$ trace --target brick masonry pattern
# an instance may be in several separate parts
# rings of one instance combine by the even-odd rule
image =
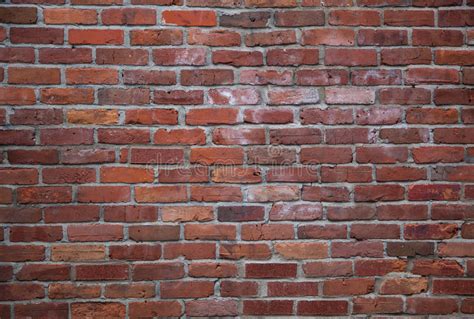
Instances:
[[[384,316],[396,317],[442,315],[468,317],[474,313],[474,54],[474,0],[8,0],[0,5],[0,242],[0,318],[98,318],[250,316]]]

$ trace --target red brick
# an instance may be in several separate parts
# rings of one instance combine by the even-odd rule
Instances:
[[[161,280],[178,279],[184,277],[184,267],[182,263],[174,263],[168,262],[166,263],[142,264],[135,265],[132,269],[133,275],[133,281],[156,280]]]
[[[220,287],[221,291],[221,296],[226,297],[233,297],[252,296],[256,296],[258,289],[258,284],[255,282],[244,281],[246,282],[231,281],[223,280]]]
[[[278,31],[262,32],[255,32],[245,35],[245,45],[249,47],[260,46],[284,45],[291,44],[296,44],[296,33],[292,30],[281,30],[283,31],[276,30]]]
[[[92,104],[94,101],[94,90],[89,88],[45,88],[41,90],[41,102],[48,104],[68,105],[71,104]]]
[[[472,51],[464,50],[456,50],[440,49],[435,51],[435,60],[436,64],[453,65],[473,65],[472,59],[473,55]]]
[[[160,286],[160,294],[161,298],[165,299],[188,298],[203,298],[208,297],[214,294],[214,282],[208,281],[170,281],[166,282],[162,282]]]
[[[304,30],[302,36],[302,41],[301,39],[303,45],[322,45],[345,46],[353,46],[355,43],[355,31],[350,29],[338,28],[323,28],[319,29],[314,29]]]
[[[188,43],[194,45],[219,46],[240,46],[241,42],[241,38],[239,33],[233,31],[221,30],[214,30],[210,31],[202,30],[197,28],[189,29],[188,36]]]
[[[413,45],[418,46],[462,46],[464,42],[464,38],[462,32],[458,30],[451,30],[444,28],[439,30],[433,29],[414,29],[412,34],[413,40]]]
[[[249,11],[245,12],[231,14],[222,14],[219,19],[219,25],[225,27],[255,28],[261,28],[266,26],[270,17],[270,12],[260,11]],[[223,1],[218,1],[220,5]]]
[[[64,206],[48,207],[44,209],[44,219],[45,223],[57,223],[80,222],[91,222],[99,220],[99,207],[94,206],[82,205],[75,205],[73,206]]]
[[[288,204],[274,204],[271,209],[269,214],[270,220],[314,220],[322,218],[322,206],[317,204]]]
[[[44,20],[46,24],[71,24],[90,25],[97,24],[97,14],[96,10],[88,9],[57,8],[48,8],[43,10]]]
[[[100,65],[113,65],[117,64],[132,65],[144,65],[148,64],[149,56],[148,51],[141,49],[107,48],[97,48],[96,51],[96,63]],[[118,90],[117,88],[112,90]]]
[[[153,62],[158,65],[202,65],[206,64],[206,58],[207,50],[203,48],[191,48],[187,49],[183,48],[175,49],[153,49]]]
[[[137,202],[147,203],[154,202],[163,202],[167,203],[172,202],[181,202],[186,201],[187,197],[187,192],[185,187],[179,186],[159,186],[153,187],[137,186],[135,189],[135,198]]]
[[[183,31],[176,29],[162,29],[158,30],[130,30],[130,43],[135,46],[140,45],[179,45],[183,43]]]
[[[0,300],[5,301],[30,300],[39,299],[45,297],[44,288],[42,285],[34,283],[25,283],[5,284],[1,283],[0,286]]]
[[[297,84],[306,86],[307,85],[311,85],[320,86],[327,85],[348,84],[349,78],[349,74],[346,70],[334,69],[301,69],[296,72],[296,80]]]
[[[233,71],[226,69],[201,69],[197,70],[181,70],[181,83],[184,85],[213,85],[232,84],[234,79]]]
[[[241,66],[258,66],[263,65],[263,53],[256,51],[244,51],[222,50],[212,51],[212,62],[215,64],[227,64],[238,67]]]
[[[270,249],[267,244],[225,244],[220,246],[219,255],[221,258],[226,259],[238,260],[243,258],[248,259],[252,259],[263,260],[271,258],[271,253]]]
[[[164,259],[175,259],[182,255],[186,259],[214,259],[216,255],[216,248],[214,243],[175,243],[171,244],[166,244],[164,247]]]
[[[38,172],[34,169],[15,167],[10,168],[0,168],[0,184],[34,184],[38,183]]]
[[[63,120],[63,111],[59,109],[15,109],[13,114],[10,115],[10,123],[17,125],[35,125],[62,124]]]
[[[293,301],[289,300],[245,300],[243,303],[243,314],[250,315],[288,315],[292,314],[293,305]]]
[[[184,227],[184,235],[185,239],[190,240],[236,240],[236,229],[234,225],[218,224],[220,225],[197,225],[189,224]]]
[[[125,123],[130,124],[144,124],[148,125],[153,124],[177,124],[178,118],[178,114],[176,110],[172,109],[155,109],[151,110],[147,109],[135,109],[131,110],[127,110],[125,113]]]
[[[351,109],[340,109],[333,107],[328,109],[306,108],[302,109],[300,113],[301,119],[303,124],[325,124],[329,125],[342,124],[349,124],[353,122],[352,111]]]
[[[22,28],[12,27],[10,30],[10,41],[15,44],[25,43],[34,44],[64,44],[64,30],[59,28],[44,28],[40,27],[26,28]]]
[[[25,226],[12,226],[10,229],[10,242],[34,242],[32,241],[50,242],[61,241],[63,237],[62,227],[58,226],[35,226],[31,227]]]
[[[172,91],[154,91],[153,102],[157,104],[162,104],[185,105],[192,105],[203,104],[204,98],[203,91],[197,90],[188,91],[180,90],[174,90]],[[190,110],[193,111],[201,111],[199,110]]]
[[[406,204],[404,205],[381,205],[377,207],[377,218],[380,220],[422,220],[427,219],[428,213],[428,208],[424,205],[412,205]]]
[[[404,193],[405,189],[401,185],[395,184],[385,184],[381,185],[363,185],[355,187],[355,201],[359,202],[363,202],[368,201],[368,202],[389,201],[393,201],[402,200],[404,197]]]
[[[408,199],[416,201],[425,200],[458,200],[460,196],[460,185],[435,184],[418,184],[409,186],[408,191]]]
[[[415,261],[413,267],[412,272],[415,274],[425,276],[463,276],[464,272],[463,268],[457,261],[453,260],[447,260],[421,259]]]
[[[154,284],[131,284],[129,285],[115,284],[105,286],[105,291],[104,295],[108,298],[150,298],[155,296],[155,288]]]
[[[472,9],[467,9],[447,10],[440,10],[438,13],[438,25],[441,27],[457,27],[474,26],[474,19],[472,16]]]
[[[23,280],[34,281],[46,281],[69,280],[70,278],[70,266],[58,264],[59,265],[50,265],[32,264],[24,265],[16,275],[16,279],[23,281]]]
[[[303,270],[306,277],[321,277],[344,276],[348,276],[352,274],[352,261],[335,261],[331,262],[321,261],[314,261],[316,262],[311,262],[303,264]]]
[[[330,296],[336,296],[340,295],[344,296],[351,295],[361,295],[368,294],[374,291],[375,281],[376,280],[367,278],[368,279],[346,279],[330,280],[324,281],[323,286],[323,295]]]
[[[237,275],[237,268],[235,264],[229,263],[192,263],[189,268],[189,275],[193,277],[204,277],[217,278],[232,277]]]
[[[430,48],[384,48],[381,52],[381,63],[385,65],[399,65],[422,64],[431,64],[432,58],[432,54]]]
[[[123,227],[120,225],[106,224],[108,225],[93,224],[85,225],[72,225],[67,227],[68,240],[72,241],[85,242],[108,241],[117,241],[123,239]]]
[[[17,189],[17,201],[22,204],[41,203],[64,203],[71,202],[72,196],[71,187],[65,186],[62,187],[58,186],[50,186],[48,187],[44,186],[42,187],[22,187]]]
[[[233,300],[222,300],[204,300],[186,301],[186,314],[192,316],[233,316],[238,315],[238,305],[237,301]]]
[[[408,45],[408,34],[406,30],[397,30],[387,29],[383,30],[377,29],[365,29],[358,32],[358,44],[364,46],[370,46],[374,45],[381,46],[389,46]]]
[[[340,202],[349,201],[350,196],[349,191],[346,187],[331,187],[309,186],[303,186],[302,198],[303,200],[314,201]]]
[[[325,18],[322,10],[291,10],[286,11],[281,11],[275,12],[274,18],[276,26],[285,27],[294,27],[301,26],[299,27],[308,26],[319,26],[324,25]]]
[[[407,307],[406,311],[410,314],[450,314],[458,311],[458,306],[455,299],[443,298],[416,297],[415,297],[407,299]]]
[[[288,109],[278,109],[262,108],[257,109],[250,109],[244,110],[244,121],[247,123],[252,123],[257,124],[261,123],[276,124],[282,124],[289,123],[293,122],[293,111]]]
[[[27,63],[33,63],[34,61],[34,50],[33,48],[23,47],[14,47],[6,48],[8,47],[4,47],[0,48],[0,61],[2,62],[6,62],[15,63],[15,62],[22,63],[20,62]],[[42,50],[39,52],[43,52]]]
[[[156,24],[156,11],[152,9],[144,8],[131,8],[119,9],[114,8],[102,10],[101,15],[101,20],[104,25],[152,25]]]
[[[327,216],[329,220],[339,221],[348,220],[369,220],[375,218],[375,207],[368,205],[354,205],[351,207],[327,207]]]
[[[406,147],[395,147],[388,146],[384,147],[356,147],[356,159],[358,163],[367,163],[390,164],[406,162],[408,157],[408,151]]]
[[[448,242],[444,243],[440,243],[438,247],[438,252],[440,256],[459,257],[470,257],[474,256],[474,254],[472,251],[472,244],[468,242]]]
[[[213,148],[195,148],[191,150],[190,159],[191,163],[196,163],[204,165],[208,165],[217,164],[222,165],[243,164],[243,150],[239,148]]]
[[[83,303],[75,303],[71,304],[71,310],[72,318],[81,318],[85,316],[102,317],[108,317],[123,318],[125,317],[126,309],[125,305],[121,303],[107,302],[98,303],[100,302],[91,303],[93,302],[87,303],[81,302]]]
[[[15,262],[36,261],[40,261],[44,260],[45,256],[45,247],[38,245],[4,245],[0,247],[0,261],[5,262]]]
[[[330,12],[328,22],[332,25],[357,26],[377,26],[381,24],[381,18],[379,12],[375,10],[356,10],[358,11],[350,10],[334,10]]]
[[[92,50],[89,48],[39,48],[39,63],[63,64],[86,63],[92,63]]]
[[[130,163],[135,164],[149,164],[147,165],[156,164],[175,164],[183,162],[183,151],[178,149],[171,149],[133,148],[131,151]]]
[[[72,68],[66,70],[66,82],[69,84],[118,84],[118,72],[112,69],[98,68]]]
[[[242,226],[241,231],[241,235],[242,239],[251,241],[258,240],[265,240],[288,239],[294,239],[294,232],[292,227],[288,224],[250,224]]]
[[[240,183],[244,184],[251,183],[258,183],[262,181],[261,172],[253,168],[248,168],[232,167],[230,168],[225,167],[221,168],[217,168],[212,171],[211,178],[212,181],[218,183]]]
[[[331,104],[373,104],[375,101],[375,92],[369,89],[361,88],[326,88],[325,92],[326,98],[326,103]]]
[[[37,19],[37,9],[34,7],[2,7],[0,10],[0,23],[23,24],[32,24],[36,23]]]
[[[275,70],[242,70],[240,73],[240,83],[244,84],[267,85],[265,84],[286,85],[291,85],[293,82],[292,75],[292,71],[287,70],[283,71]]]
[[[56,245],[51,248],[51,261],[82,261],[101,260],[105,260],[105,246],[101,245],[74,245],[70,244],[64,245]]]
[[[380,276],[385,275],[391,272],[402,272],[406,270],[407,264],[406,260],[390,259],[375,259],[371,260],[355,260],[355,274],[358,276]]]
[[[347,301],[343,300],[316,300],[312,301],[298,301],[297,308],[297,314],[306,316],[317,315],[327,316],[330,315],[334,316],[341,315],[347,315],[349,305]]]
[[[62,153],[62,162],[65,164],[83,164],[104,163],[113,162],[115,159],[115,153],[112,149],[98,148],[96,149],[65,149]],[[51,162],[53,162],[53,154],[51,154]]]
[[[350,166],[323,166],[320,171],[321,177],[321,181],[324,182],[334,183],[337,182],[370,182],[372,179],[372,169],[367,166],[354,167]]]
[[[382,313],[386,314],[391,313],[397,314],[402,312],[403,308],[403,301],[401,298],[389,297],[358,297],[353,299],[353,312],[356,313],[370,314],[375,313]]]
[[[145,302],[133,302],[129,304],[129,315],[133,317],[170,317],[179,317],[183,312],[181,304],[177,301],[149,301]]]
[[[86,298],[96,298],[100,296],[100,286],[94,285],[83,285],[85,284],[78,285],[66,283],[53,283],[48,286],[48,294],[49,298],[54,299],[63,299]]]
[[[474,298],[467,298],[463,300],[461,307],[461,312],[466,313],[474,313]]]
[[[2,87],[0,90],[0,105],[31,105],[35,104],[36,98],[33,89],[29,88],[13,87]]]
[[[208,10],[196,10],[192,11],[176,10],[164,10],[162,13],[162,19],[164,24],[168,24],[182,26],[204,26],[202,27],[216,26],[216,12]]]
[[[400,108],[378,107],[376,108],[368,108],[357,110],[356,111],[355,119],[356,123],[361,125],[382,124],[386,125],[391,124],[395,124],[400,122],[402,117],[402,111]]]
[[[418,10],[414,11],[406,10],[384,10],[384,24],[394,26],[434,26],[434,12],[430,10]]]
[[[317,164],[326,163],[337,164],[350,163],[352,160],[352,152],[350,148],[344,147],[310,147],[306,148],[302,148],[300,154],[300,158],[302,163],[307,164]]]
[[[185,206],[187,207],[179,206],[168,206],[161,209],[162,220],[166,222],[189,221],[208,221],[213,219],[214,215],[211,207],[207,206]]]
[[[326,49],[325,62],[326,65],[351,66],[372,66],[377,65],[377,55],[375,50],[371,49],[345,49],[330,48]]]
[[[420,88],[390,88],[388,89],[381,89],[379,92],[379,97],[382,104],[399,104],[403,105],[424,104],[429,104],[431,101],[431,95],[429,90]]]
[[[260,100],[260,94],[258,90],[248,88],[236,89],[232,89],[223,88],[219,89],[210,89],[208,92],[208,99],[210,104],[221,105],[252,105],[259,104]]]
[[[0,209],[0,222],[5,223],[35,223],[41,221],[41,213],[40,209],[36,208],[22,208],[4,207]]]
[[[15,84],[34,84],[38,85],[45,84],[47,85],[52,84],[60,84],[60,70],[56,68],[30,68],[8,67],[8,83]]]
[[[80,186],[77,191],[77,198],[78,202],[89,203],[114,202],[125,202],[129,201],[130,197],[130,191],[129,187],[123,186]]]
[[[118,280],[128,280],[128,265],[116,264],[100,264],[98,265],[76,265],[76,279],[83,281],[92,281],[103,280],[107,281]]]
[[[18,304],[14,306],[15,315],[18,317],[54,317],[59,318],[68,316],[68,303],[58,303],[44,302],[46,303],[24,304]]]
[[[458,111],[455,109],[446,109],[424,108],[408,108],[406,115],[406,119],[407,123],[414,124],[453,124],[458,122]]]
[[[47,184],[65,184],[86,183],[92,183],[96,181],[95,174],[95,170],[91,168],[45,168],[42,172],[43,182]]]
[[[333,225],[322,226],[316,225],[307,225],[298,227],[298,237],[302,239],[308,239],[310,238],[319,239],[346,238],[347,230],[345,226]]]
[[[319,49],[268,49],[266,56],[267,65],[276,66],[287,66],[310,65],[314,65],[319,63]]]

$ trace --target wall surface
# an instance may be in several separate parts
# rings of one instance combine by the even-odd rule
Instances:
[[[474,0],[9,0],[0,6],[0,300],[0,318],[100,318],[190,316],[315,316],[367,317],[448,315],[452,317],[474,317],[474,28]]]

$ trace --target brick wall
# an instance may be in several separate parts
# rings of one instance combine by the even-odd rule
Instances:
[[[278,315],[294,316],[433,315],[473,316],[474,306],[474,94],[474,12],[474,0],[9,0],[0,7],[0,318],[128,317]]]

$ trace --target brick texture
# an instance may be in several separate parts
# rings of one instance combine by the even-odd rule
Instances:
[[[0,6],[0,318],[104,318],[284,316],[288,317],[425,318],[437,316],[468,318],[474,316],[474,0],[5,0]]]

